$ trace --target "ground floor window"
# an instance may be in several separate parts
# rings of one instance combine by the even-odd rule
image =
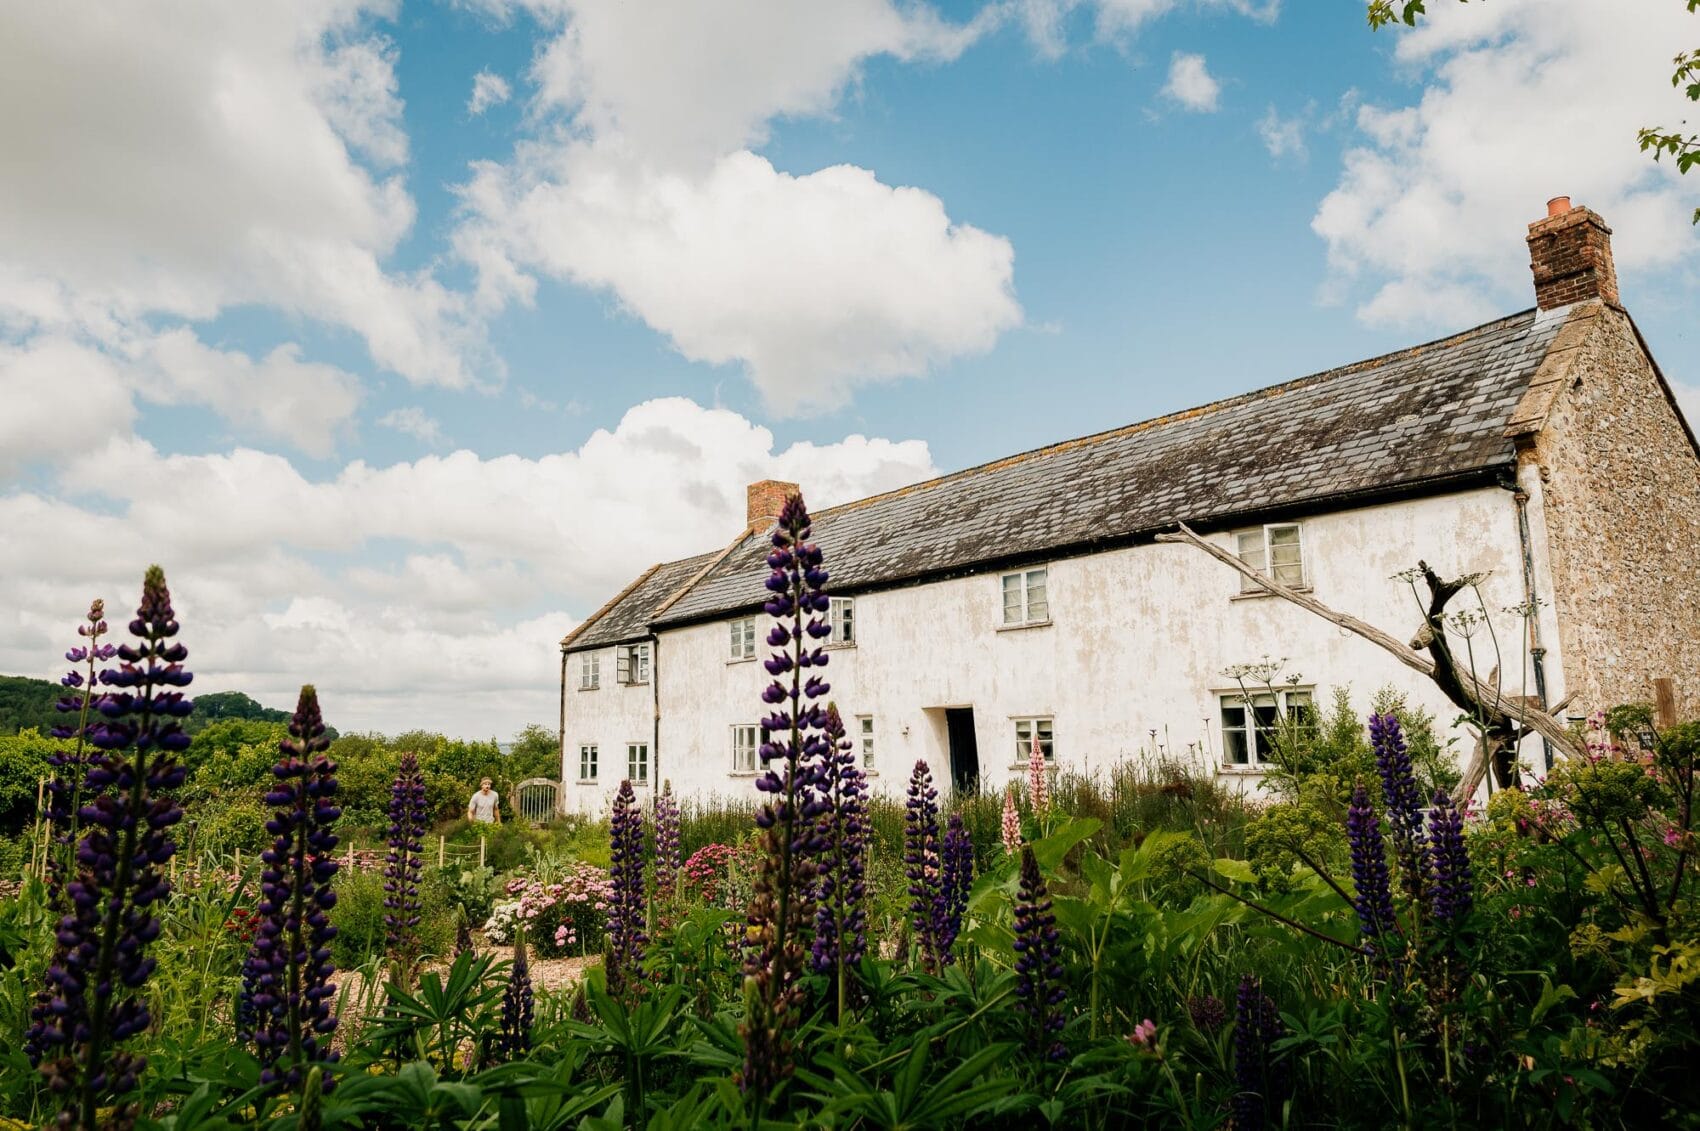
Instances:
[[[1223,761],[1224,765],[1246,767],[1263,765],[1271,759],[1283,729],[1315,729],[1315,716],[1311,690],[1296,688],[1279,688],[1250,694],[1230,693],[1219,695],[1221,718]]]
[[[737,773],[754,773],[757,768],[757,758],[760,741],[760,728],[753,724],[741,724],[732,726],[732,772]]]
[[[870,715],[858,716],[858,725],[861,765],[864,770],[872,770],[874,765],[874,718]]]
[[[598,777],[598,763],[599,755],[598,746],[594,744],[586,744],[579,747],[579,772],[578,777],[580,781],[595,781]]]
[[[646,785],[649,781],[650,753],[648,742],[628,743],[628,769],[627,776],[634,786]]]
[[[1047,762],[1054,762],[1055,754],[1052,717],[1014,718],[1016,758],[1013,764],[1024,765],[1029,761],[1031,749],[1035,736]]]

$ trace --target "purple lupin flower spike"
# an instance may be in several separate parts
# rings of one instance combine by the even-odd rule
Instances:
[[[765,610],[774,622],[765,640],[774,650],[764,666],[773,679],[761,697],[773,710],[761,723],[770,737],[760,748],[762,768],[755,785],[766,796],[756,816],[762,851],[748,918],[746,961],[746,1018],[740,1027],[746,1054],[737,1082],[755,1098],[757,1121],[769,1095],[793,1070],[791,1032],[801,1019],[803,992],[799,983],[809,957],[807,934],[813,924],[818,857],[826,846],[819,826],[832,801],[823,790],[825,766],[833,751],[824,731],[826,713],[817,701],[829,692],[829,684],[810,670],[824,667],[829,659],[820,644],[831,632],[824,618],[829,608],[823,553],[810,540],[812,522],[800,494],[786,501],[771,539]]]
[[[385,873],[386,945],[390,954],[405,970],[417,956],[417,929],[421,916],[421,883],[423,842],[427,815],[425,783],[416,754],[404,753],[401,757],[389,807],[388,854]]]
[[[641,966],[647,941],[644,929],[646,920],[642,817],[631,782],[627,779],[622,781],[613,804],[610,820],[610,840],[612,897],[609,903],[607,925],[608,951],[605,967],[608,992],[617,997],[625,997],[642,987]]]
[[[1390,887],[1390,880],[1380,822],[1363,787],[1360,783],[1354,790],[1347,818],[1347,829],[1356,894],[1355,905],[1362,931],[1372,952],[1383,956],[1386,949],[1380,942],[1397,930]]]
[[[64,884],[69,907],[57,926],[55,952],[46,974],[47,997],[25,1040],[62,1107],[56,1126],[85,1129],[130,1127],[139,1114],[136,1105],[126,1101],[147,1061],[118,1047],[150,1026],[151,1018],[141,989],[157,964],[146,952],[161,930],[152,908],[170,895],[166,866],[177,849],[168,832],[183,814],[169,796],[185,779],[174,755],[189,745],[180,723],[193,708],[181,691],[193,678],[183,666],[188,650],[171,640],[179,630],[162,570],[151,565],[145,574],[140,605],[128,629],[137,642],[116,648],[120,667],[100,673],[101,683],[120,690],[98,696],[99,723],[82,725],[85,743],[96,748],[84,765],[77,818],[81,830],[75,850],[75,875]],[[95,614],[85,635],[96,636],[100,618]]]
[[[677,905],[682,864],[680,829],[680,809],[672,793],[670,781],[666,781],[655,801],[654,823],[655,856],[654,863],[657,910],[659,919],[670,917]]]
[[[960,932],[972,884],[974,849],[960,814],[952,814],[941,844],[941,877],[933,913],[933,934],[936,939],[941,966],[954,962],[953,946]]]
[[[1461,814],[1443,791],[1436,791],[1429,818],[1429,852],[1431,860],[1433,885],[1430,894],[1431,916],[1439,923],[1452,926],[1463,920],[1473,908],[1473,874],[1465,841]]]
[[[245,980],[251,984],[252,1037],[262,1068],[260,1082],[276,1091],[298,1088],[313,1065],[334,1063],[339,1057],[329,1046],[334,1028],[331,944],[337,932],[328,917],[337,900],[331,884],[338,867],[334,854],[338,839],[332,828],[338,818],[336,766],[325,753],[329,746],[314,687],[304,685],[273,771],[274,784],[263,800],[274,812],[266,827],[275,840],[263,854],[258,924],[244,970]],[[335,1081],[326,1076],[323,1089],[329,1093]]]
[[[1048,890],[1031,847],[1022,848],[1020,881],[1014,919],[1017,984],[1017,1008],[1027,1018],[1027,1047],[1031,1054],[1055,1062],[1066,1058],[1068,1052],[1059,1035],[1065,1024],[1061,1005],[1066,998],[1060,954],[1060,942]]]
[[[1248,973],[1242,976],[1236,995],[1234,1041],[1234,1075],[1236,1091],[1231,1102],[1232,1126],[1236,1131],[1260,1131],[1268,1124],[1267,1113],[1270,1102],[1283,1099],[1290,1087],[1286,1062],[1273,1049],[1274,1044],[1285,1037],[1286,1030],[1272,999],[1263,992],[1258,979]]]
[[[534,992],[529,973],[527,953],[523,932],[516,934],[513,960],[503,998],[499,1027],[495,1042],[495,1050],[500,1060],[511,1060],[522,1057],[530,1051],[534,1008]]]
[[[910,925],[919,950],[923,969],[935,974],[942,966],[935,912],[941,902],[942,872],[940,854],[937,792],[933,785],[930,769],[925,760],[918,760],[913,768],[905,806],[905,875],[908,881]]]
[[[1422,902],[1428,870],[1425,855],[1422,804],[1406,742],[1396,717],[1390,713],[1370,715],[1369,727],[1378,773],[1382,783],[1390,836],[1399,870],[1401,885],[1412,901]]]
[[[825,788],[831,805],[821,817],[821,832],[825,845],[821,858],[816,899],[815,936],[811,952],[816,973],[833,973],[838,987],[840,1016],[845,1008],[847,972],[859,964],[866,952],[866,896],[865,875],[867,848],[867,786],[836,706],[827,706],[825,730],[831,752],[827,762]]]
[[[108,630],[102,599],[95,599],[77,632],[88,641],[65,652],[68,663],[82,665],[82,671],[74,668],[59,680],[67,692],[56,701],[55,708],[60,714],[77,716],[74,725],[69,720],[50,729],[53,738],[64,741],[76,740],[72,749],[57,748],[48,758],[55,771],[47,786],[48,801],[46,816],[53,833],[53,852],[49,855],[47,881],[55,910],[64,913],[64,887],[75,871],[75,847],[78,837],[78,814],[82,804],[82,789],[93,749],[92,732],[100,724],[99,707],[103,697],[96,689],[99,680],[97,666],[115,657],[117,646],[99,643]]]

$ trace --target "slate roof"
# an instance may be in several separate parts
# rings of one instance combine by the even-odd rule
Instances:
[[[679,592],[695,575],[723,552],[717,550],[677,561],[653,566],[624,591],[591,616],[561,642],[567,651],[585,650],[643,638],[648,634],[650,622],[656,611],[665,601]]]
[[[1444,339],[1186,411],[1035,450],[815,514],[814,539],[825,550],[833,592],[847,592],[958,574],[1009,562],[1057,557],[1141,540],[1182,520],[1204,527],[1489,481],[1514,463],[1514,447],[1503,431],[1569,312],[1524,311]],[[648,596],[663,586],[657,572],[605,615],[629,629],[649,616],[653,627],[680,625],[760,606],[766,535],[752,533],[727,550],[659,568],[682,584],[715,557],[714,565],[656,616],[643,611],[662,603]],[[609,636],[600,621],[573,646]]]

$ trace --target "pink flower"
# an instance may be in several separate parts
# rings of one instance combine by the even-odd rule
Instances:
[[[1021,828],[1015,800],[1015,788],[1012,784],[1006,791],[1002,816],[1002,841],[1007,853],[1013,856],[1019,853],[1022,846]]]
[[[1151,1019],[1147,1018],[1135,1026],[1132,1033],[1128,1037],[1129,1042],[1140,1048],[1154,1051],[1157,1043],[1157,1027]]]
[[[1046,762],[1037,732],[1036,727],[1029,752],[1028,774],[1029,800],[1035,812],[1042,812],[1047,808],[1048,798],[1048,779]]]
[[[1666,845],[1670,847],[1676,847],[1682,842],[1682,831],[1674,824],[1665,830],[1663,838]]]

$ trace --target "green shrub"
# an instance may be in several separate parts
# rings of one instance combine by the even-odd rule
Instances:
[[[351,969],[384,952],[386,937],[384,875],[380,872],[344,872],[339,873],[334,882],[338,900],[331,916],[338,933],[333,943],[333,956],[338,969]],[[433,869],[427,869],[421,885],[421,918],[418,931],[420,953],[428,957],[446,955],[452,950],[457,920],[448,882]]]

